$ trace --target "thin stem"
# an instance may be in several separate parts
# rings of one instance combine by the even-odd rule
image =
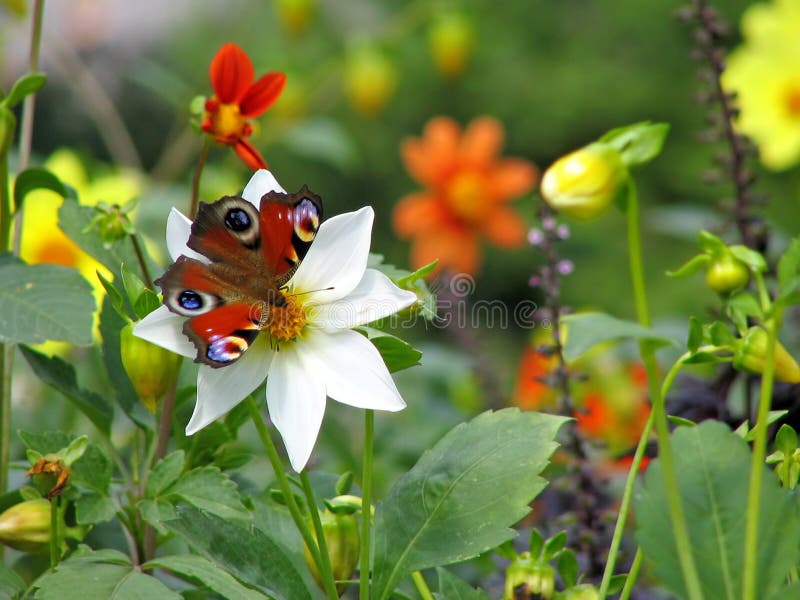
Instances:
[[[14,350],[14,345],[9,343],[0,345],[0,496],[8,490],[8,467],[10,459],[11,411],[12,377]],[[0,253],[10,250],[12,218],[11,198],[9,191],[7,155],[1,155],[0,160]],[[0,546],[0,558],[4,551]]]
[[[14,220],[13,211],[12,200],[9,187],[8,166],[8,159],[6,155],[0,156],[0,252],[12,251],[12,229]]]
[[[658,381],[658,367],[653,346],[645,340],[639,343],[640,352],[647,376],[648,389],[651,400],[654,423],[657,432],[659,456],[661,462],[667,500],[677,552],[688,596],[692,600],[703,598],[677,484],[677,478],[673,459],[664,399]],[[634,181],[630,180],[627,209],[629,257],[632,284],[638,322],[646,327],[650,327],[650,317],[645,288],[639,224],[639,214],[638,197]]]
[[[757,419],[755,429],[749,484],[744,553],[743,600],[754,600],[756,596],[756,580],[759,518],[760,514],[761,489],[767,441],[767,424],[771,404],[775,367],[775,351],[782,314],[781,307],[776,307],[775,314],[766,322],[767,336],[766,359],[761,384]]]
[[[152,290],[154,289],[154,285],[138,237],[137,233],[132,233],[129,235],[142,275],[143,279],[148,288]]]
[[[414,571],[412,574],[412,579],[422,600],[435,600],[423,576],[420,571]]]
[[[161,402],[161,410],[155,455],[155,460],[158,461],[166,455],[170,436],[172,431],[172,420],[176,398],[177,380],[175,381]]]
[[[211,145],[210,140],[207,136],[204,140],[194,171],[192,181],[189,211],[188,215],[190,219],[194,219],[198,210],[199,196],[199,190],[200,180]]]
[[[321,578],[327,582],[328,580],[335,586],[335,582],[328,549],[315,495],[309,477],[305,468],[300,474],[302,486],[314,527],[316,535],[322,566],[320,573]]]
[[[288,509],[303,540],[310,552],[319,572],[323,572],[322,562],[317,544],[297,504],[288,479],[284,471],[277,451],[267,428],[252,397],[248,397],[245,401],[247,405],[253,422],[274,472]],[[338,600],[338,595],[331,579],[322,581],[329,600]]]
[[[371,508],[372,467],[373,457],[374,417],[374,411],[367,409],[365,413],[364,430],[364,456],[362,480],[362,520],[360,566],[360,600],[366,600],[370,599],[370,574]]]
[[[643,554],[640,547],[638,548],[636,553],[624,586],[620,596],[619,600],[628,600],[633,590],[643,559]]]
[[[51,520],[50,525],[51,531],[49,548],[50,560],[50,568],[52,572],[56,567],[58,565],[60,554],[59,543],[60,545],[59,516],[59,496],[56,496],[50,499],[50,512]]]

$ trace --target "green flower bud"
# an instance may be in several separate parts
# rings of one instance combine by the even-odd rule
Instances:
[[[728,294],[746,286],[749,280],[750,274],[746,264],[737,258],[726,248],[726,250],[716,254],[712,257],[706,268],[706,282],[710,289],[720,294]]]
[[[104,202],[98,202],[94,208],[98,213],[89,224],[81,233],[86,233],[92,230],[96,230],[106,248],[110,248],[114,243],[135,232],[134,228],[129,218],[128,213],[135,207],[134,202],[124,208],[115,204],[111,205]]]
[[[354,513],[334,513],[327,509],[319,513],[333,573],[334,580],[348,580],[353,574],[358,563],[360,551],[360,540],[357,521]],[[304,546],[305,559],[316,581],[322,586],[322,580],[308,548]],[[341,585],[336,587],[340,595],[344,592],[346,585]],[[316,540],[316,533],[312,527],[312,532]]]
[[[120,332],[121,357],[123,366],[140,398],[147,409],[154,413],[159,401],[163,396],[174,384],[177,378],[182,359],[180,355],[171,352],[133,335],[133,323],[128,323]]]
[[[628,173],[618,150],[605,143],[595,142],[558,159],[546,170],[541,182],[541,193],[544,200],[555,210],[580,220],[591,220],[601,215],[623,189],[628,177]]]
[[[556,595],[557,600],[599,600],[599,593],[595,586],[588,584],[582,584],[570,588]]]
[[[738,342],[733,360],[733,366],[738,370],[758,374],[763,374],[766,361],[768,333],[761,327],[755,326],[750,328]],[[800,367],[780,342],[776,340],[775,351],[775,367],[774,376],[776,380],[789,383],[800,383]]]
[[[462,14],[458,12],[449,12],[438,17],[433,24],[430,30],[429,37],[430,50],[437,70],[446,77],[451,78],[457,77],[465,70],[474,42],[474,31],[471,22]]]
[[[5,510],[0,516],[0,543],[23,552],[42,552],[48,549],[51,536],[51,503],[43,497],[19,503]]]
[[[366,45],[351,52],[347,58],[344,75],[346,92],[352,104],[357,111],[366,116],[373,116],[381,112],[393,94],[397,83],[397,74],[394,66],[386,56],[376,48],[370,45]]]
[[[523,552],[514,559],[506,570],[505,590],[503,600],[516,600],[520,598],[539,598],[543,600],[549,600],[553,597],[555,585],[555,569],[548,564],[542,562],[538,559],[533,559],[529,552]]]

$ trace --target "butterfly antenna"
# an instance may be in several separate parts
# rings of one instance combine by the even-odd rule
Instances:
[[[311,290],[304,292],[295,293],[289,294],[287,295],[294,296],[298,296],[323,291],[327,291],[335,289],[335,286],[329,286],[331,287],[316,289],[318,290]]]

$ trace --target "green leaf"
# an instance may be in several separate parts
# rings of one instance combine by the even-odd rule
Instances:
[[[566,587],[568,588],[574,586],[577,581],[579,570],[579,564],[576,556],[574,552],[570,550],[567,550],[558,555],[557,567],[558,571],[562,578]]]
[[[741,598],[745,533],[749,478],[741,475],[750,471],[751,455],[747,444],[722,423],[706,421],[695,427],[677,429],[672,435],[673,451],[677,481],[673,484],[681,497],[690,539],[689,547],[697,566],[703,595],[708,598],[733,599]],[[758,551],[755,577],[759,597],[769,598],[784,583],[789,571],[799,558],[800,518],[792,496],[780,488],[776,478],[767,468],[763,468],[759,523]],[[678,597],[687,597],[670,520],[661,461],[657,458],[648,468],[643,487],[636,499],[636,537],[655,576]]]
[[[64,197],[71,193],[70,189],[61,182],[59,178],[47,169],[40,167],[33,167],[25,170],[17,175],[14,181],[14,189],[13,193],[14,207],[14,211],[17,212],[22,208],[26,195],[35,189],[46,189],[54,192]]]
[[[335,490],[337,495],[342,495],[347,494],[351,491],[354,475],[353,471],[347,471],[340,476],[337,481],[335,485]]]
[[[745,263],[753,272],[763,272],[767,270],[767,265],[763,256],[759,253],[743,245],[734,245],[729,247],[730,252],[738,259]]]
[[[88,435],[82,435],[72,440],[59,454],[67,467],[71,467],[74,463],[84,455],[89,443]]]
[[[541,533],[536,528],[532,528],[529,540],[529,549],[531,556],[536,557],[540,557],[544,548],[545,541]]]
[[[73,477],[74,481],[84,487],[104,495],[108,494],[113,468],[112,460],[101,447],[94,443],[90,443],[81,457],[72,465]]]
[[[30,366],[36,374],[42,381],[60,392],[74,405],[105,435],[109,435],[111,422],[113,418],[113,409],[102,396],[93,392],[79,387],[74,368],[59,357],[48,357],[26,346],[21,346],[20,350]]]
[[[575,360],[596,345],[605,342],[627,338],[651,342],[656,345],[676,345],[675,341],[660,335],[645,327],[634,322],[622,320],[604,313],[588,312],[563,316],[560,321],[568,328],[564,348],[564,355],[566,360],[570,362]]]
[[[208,466],[194,469],[186,473],[161,493],[162,497],[174,500],[182,500],[196,507],[226,519],[241,519],[249,517],[241,501],[236,484],[216,467]]]
[[[76,516],[77,523],[80,525],[94,524],[109,521],[115,517],[116,513],[116,509],[114,503],[109,497],[100,495],[95,493],[82,494],[75,502]]]
[[[306,600],[314,597],[303,582],[303,577],[286,554],[282,546],[266,532],[239,521],[232,521],[186,506],[180,506],[177,512],[178,518],[164,523],[168,528],[182,538],[202,555],[230,573],[239,580],[278,600]]]
[[[181,450],[170,453],[159,461],[150,473],[146,487],[146,496],[149,498],[155,498],[160,495],[171,485],[177,481],[184,469],[185,453]]]
[[[730,346],[734,344],[736,339],[732,332],[730,330],[728,325],[720,321],[715,321],[706,327],[707,336],[711,344],[717,346]]]
[[[386,365],[390,372],[395,372],[419,365],[422,353],[403,340],[395,336],[374,328],[368,327],[360,327],[359,330],[363,332],[378,350]]]
[[[92,341],[92,322],[95,303],[91,288],[84,278],[74,269],[58,265],[45,264],[31,265],[20,263],[4,263],[0,268],[0,343],[38,344],[48,340],[66,341],[77,345],[89,345]]]
[[[775,446],[787,456],[789,456],[798,446],[798,436],[795,430],[787,423],[782,424],[777,433],[775,439]]]
[[[792,241],[787,249],[778,261],[777,270],[778,281],[781,295],[789,293],[797,286],[798,280],[797,276],[800,271],[800,237],[796,237]]]
[[[143,569],[152,569],[159,568],[168,570],[193,582],[201,585],[228,600],[261,600],[269,598],[261,593],[250,589],[241,584],[228,573],[207,559],[199,556],[191,555],[174,555],[156,558],[142,565]]]
[[[547,563],[554,558],[566,545],[567,535],[566,531],[562,531],[546,541],[543,550],[543,558]]]
[[[435,600],[490,600],[489,596],[481,590],[472,588],[469,584],[443,568],[437,568],[436,570],[438,577],[438,592],[434,593]]]
[[[401,579],[413,571],[467,560],[514,537],[515,533],[510,527],[530,512],[529,503],[548,483],[539,476],[558,444],[553,439],[566,418],[505,408],[500,411],[483,413],[468,423],[455,427],[430,450],[426,451],[414,467],[397,481],[377,509],[375,519],[374,596],[377,600],[387,599]],[[480,514],[481,526],[476,529],[474,519]]]
[[[15,600],[21,597],[27,586],[22,578],[14,571],[3,563],[0,563],[0,597],[9,600]]]
[[[395,283],[400,287],[404,289],[409,289],[419,280],[423,279],[433,272],[438,263],[438,259],[408,274],[397,279]]]
[[[695,256],[680,267],[674,271],[667,271],[667,276],[675,278],[681,278],[690,276],[704,268],[705,268],[711,259],[709,255],[705,254],[701,254]]]
[[[116,551],[105,550],[96,552],[87,551],[76,554],[57,565],[54,571],[46,573],[34,583],[36,600],[86,600],[90,598],[99,598],[111,600],[140,600],[147,599],[170,600],[182,600],[181,596],[168,588],[156,578],[142,573],[131,565],[126,556]]]
[[[613,129],[602,136],[599,141],[609,144],[618,150],[624,163],[629,167],[644,164],[651,161],[660,153],[669,129],[669,123],[660,123],[642,122]]]
[[[716,254],[727,252],[728,248],[724,241],[718,237],[707,231],[701,230],[698,235],[698,247],[704,252],[710,255],[718,255]]]
[[[0,105],[10,108],[14,108],[27,96],[37,92],[45,85],[47,78],[43,73],[35,73],[27,73],[19,78],[13,85],[7,96],[0,102]]]
[[[154,500],[148,499],[143,499],[136,503],[137,508],[146,522],[155,528],[161,534],[166,534],[168,531],[162,522],[175,519],[177,515],[175,508],[171,503],[163,499]]]
[[[691,353],[695,353],[700,345],[702,344],[704,338],[702,325],[696,317],[692,316],[689,319],[689,328],[687,340],[687,348]]]
[[[687,419],[683,417],[672,415],[667,415],[667,418],[672,425],[676,427],[692,427],[697,425],[693,420]]]
[[[116,287],[113,282],[105,278],[101,272],[97,271],[97,277],[103,286],[114,309],[120,317],[126,320],[130,318],[125,309],[125,303],[122,294]]]

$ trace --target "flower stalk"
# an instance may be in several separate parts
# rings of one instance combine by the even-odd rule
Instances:
[[[362,480],[362,521],[361,540],[359,597],[367,600],[370,596],[370,585],[371,523],[371,501],[372,471],[374,436],[374,411],[367,408],[365,412],[364,429],[364,456]]]
[[[199,188],[202,172],[204,168],[211,145],[211,138],[205,137],[195,168],[192,179],[190,202],[188,213],[189,219],[194,219],[197,213],[199,200]]]
[[[320,576],[323,580],[326,590],[329,584],[335,584],[331,562],[324,529],[320,517],[319,510],[313,489],[306,468],[300,472],[300,477],[306,501],[315,531],[318,544],[318,550],[320,561],[318,564]]]
[[[59,496],[55,496],[50,499],[51,534],[49,546],[50,566],[52,572],[58,564],[60,556],[59,505]]]

